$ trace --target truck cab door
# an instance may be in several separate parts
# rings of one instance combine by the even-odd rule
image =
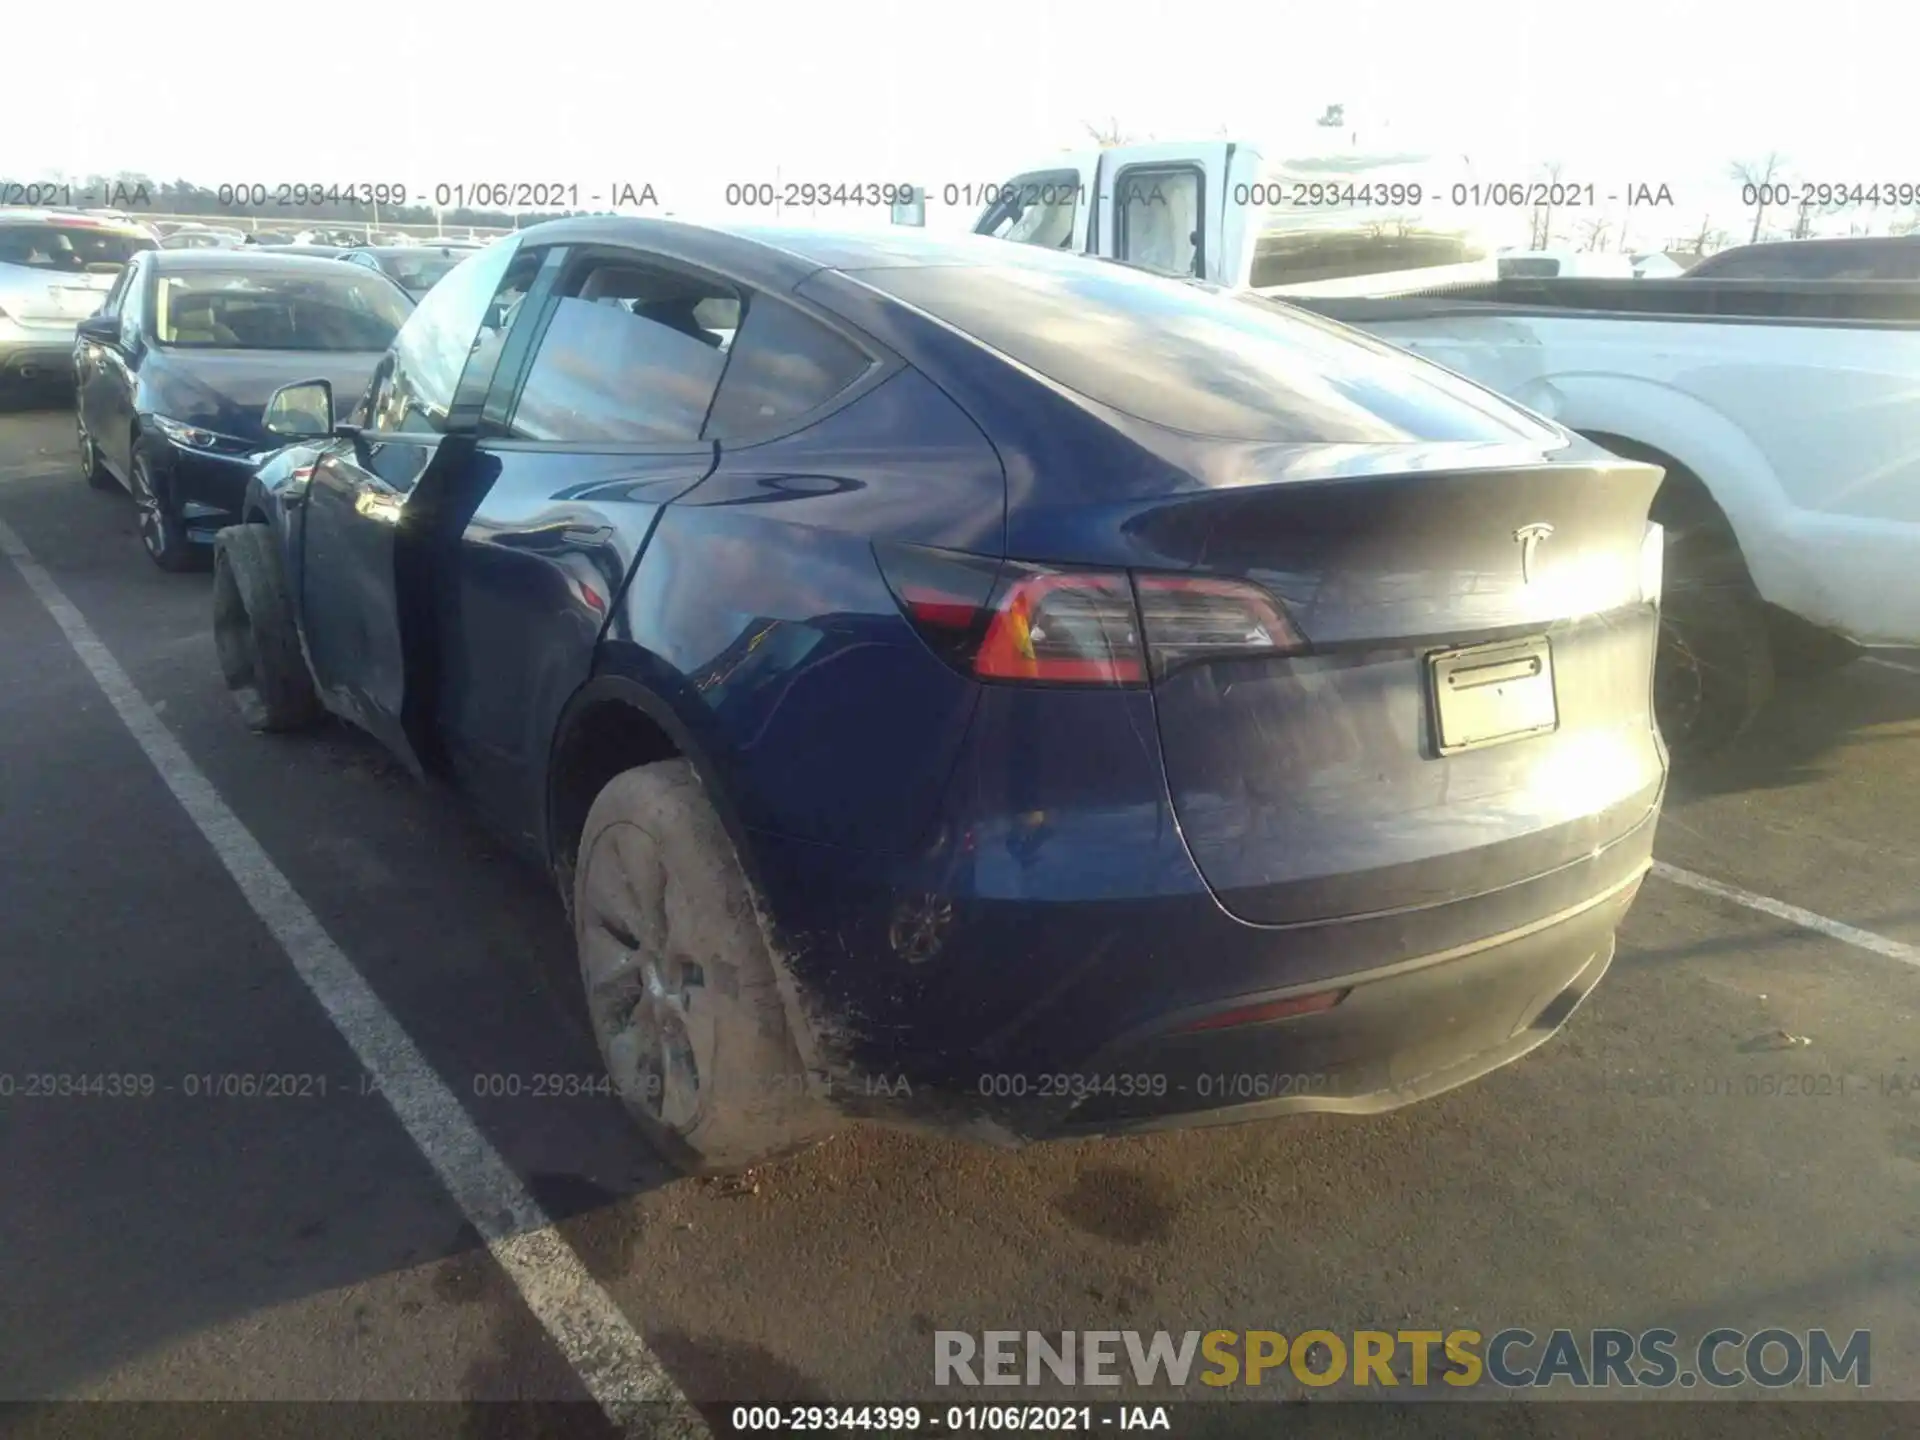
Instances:
[[[1091,151],[1063,156],[1054,164],[1022,173],[986,189],[986,205],[974,226],[974,233],[1083,254],[1089,251],[1096,208],[1100,153]]]
[[[1232,200],[1234,145],[1224,140],[1111,147],[1099,154],[1098,199],[1091,253],[1162,271],[1222,283],[1234,281],[1224,264],[1238,253],[1226,231]]]

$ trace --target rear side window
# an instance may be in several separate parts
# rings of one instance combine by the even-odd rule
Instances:
[[[1275,302],[1108,265],[1064,261],[1051,264],[897,268],[854,271],[858,279],[957,327],[1000,353],[1087,398],[1148,422],[1199,435],[1270,442],[1550,441],[1559,435],[1480,387],[1384,343]]]
[[[757,294],[750,299],[705,431],[721,438],[762,433],[826,404],[858,380],[872,363],[867,354],[837,333],[793,307]]]
[[[728,286],[679,272],[627,260],[600,260],[569,276],[532,360],[509,429],[514,438],[539,441],[653,444],[695,443],[699,439],[740,323],[740,299]]]

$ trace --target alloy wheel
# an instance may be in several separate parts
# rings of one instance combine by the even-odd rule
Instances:
[[[632,826],[621,826],[604,834],[588,858],[583,892],[582,957],[590,1018],[613,1086],[630,1107],[683,1136],[699,1123],[705,1097],[704,1076],[714,1054],[714,1026],[703,1000],[705,967],[668,946],[664,898],[672,880],[661,875],[659,856],[650,838]],[[649,870],[655,886],[636,887],[632,877]],[[651,906],[642,897],[643,892],[657,898]]]
[[[165,544],[160,499],[155,489],[147,461],[137,454],[133,460],[131,471],[141,539],[149,554],[157,559],[163,554]]]

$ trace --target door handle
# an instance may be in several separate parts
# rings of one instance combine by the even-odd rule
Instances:
[[[603,544],[611,540],[614,534],[613,528],[607,525],[593,526],[578,524],[568,524],[561,529],[561,538],[569,543],[587,546]]]

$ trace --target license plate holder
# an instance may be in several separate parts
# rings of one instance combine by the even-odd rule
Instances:
[[[1435,745],[1439,755],[1446,756],[1553,732],[1559,724],[1550,640],[1544,635],[1428,653],[1426,664]]]

